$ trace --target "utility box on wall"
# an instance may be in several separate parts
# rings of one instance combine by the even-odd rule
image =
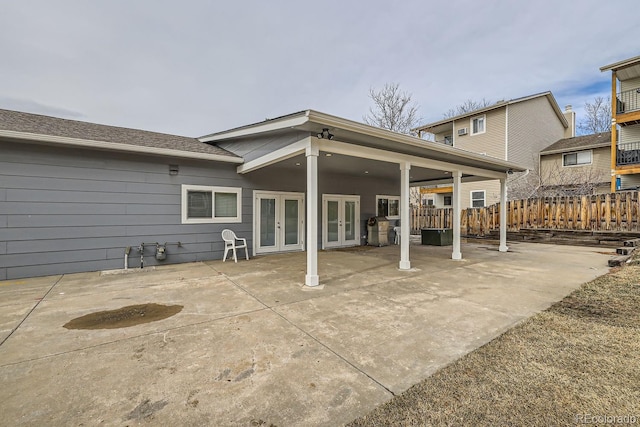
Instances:
[[[422,228],[421,231],[421,241],[422,245],[428,245],[443,246],[452,245],[453,241],[453,236],[452,229],[447,228],[443,229],[435,228]]]

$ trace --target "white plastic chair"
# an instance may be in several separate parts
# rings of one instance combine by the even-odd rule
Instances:
[[[246,238],[238,238],[232,230],[228,229],[224,229],[222,232],[222,238],[225,244],[225,249],[224,253],[223,262],[226,261],[227,255],[230,249],[233,251],[233,257],[235,262],[237,263],[237,255],[236,250],[244,247],[246,259],[249,260]],[[238,244],[235,242],[243,242],[242,244]]]
[[[394,243],[399,246],[400,242],[401,226],[396,226],[393,228],[395,235]]]

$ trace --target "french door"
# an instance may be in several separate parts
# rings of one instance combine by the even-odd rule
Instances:
[[[263,253],[291,251],[304,249],[304,195],[300,193],[268,192],[260,191],[254,191],[254,250],[256,254]]]
[[[346,195],[327,195],[323,195],[322,216],[322,226],[323,248],[351,246],[355,246],[360,244],[360,196]]]

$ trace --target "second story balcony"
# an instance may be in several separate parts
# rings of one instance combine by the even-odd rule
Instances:
[[[621,143],[617,144],[616,158],[616,162],[617,166],[640,165],[640,141],[635,142]]]
[[[640,88],[635,88],[637,89],[628,90],[617,94],[617,104],[616,113],[621,114],[640,110]]]

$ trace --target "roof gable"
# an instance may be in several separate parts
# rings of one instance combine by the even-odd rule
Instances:
[[[412,130],[415,131],[427,131],[432,128],[456,121],[462,119],[473,117],[493,110],[504,108],[509,105],[520,103],[535,99],[542,97],[546,97],[558,118],[565,128],[569,128],[569,125],[558,105],[553,95],[550,91],[514,99],[507,101],[500,101],[492,105],[469,112],[459,115],[423,125]]]

